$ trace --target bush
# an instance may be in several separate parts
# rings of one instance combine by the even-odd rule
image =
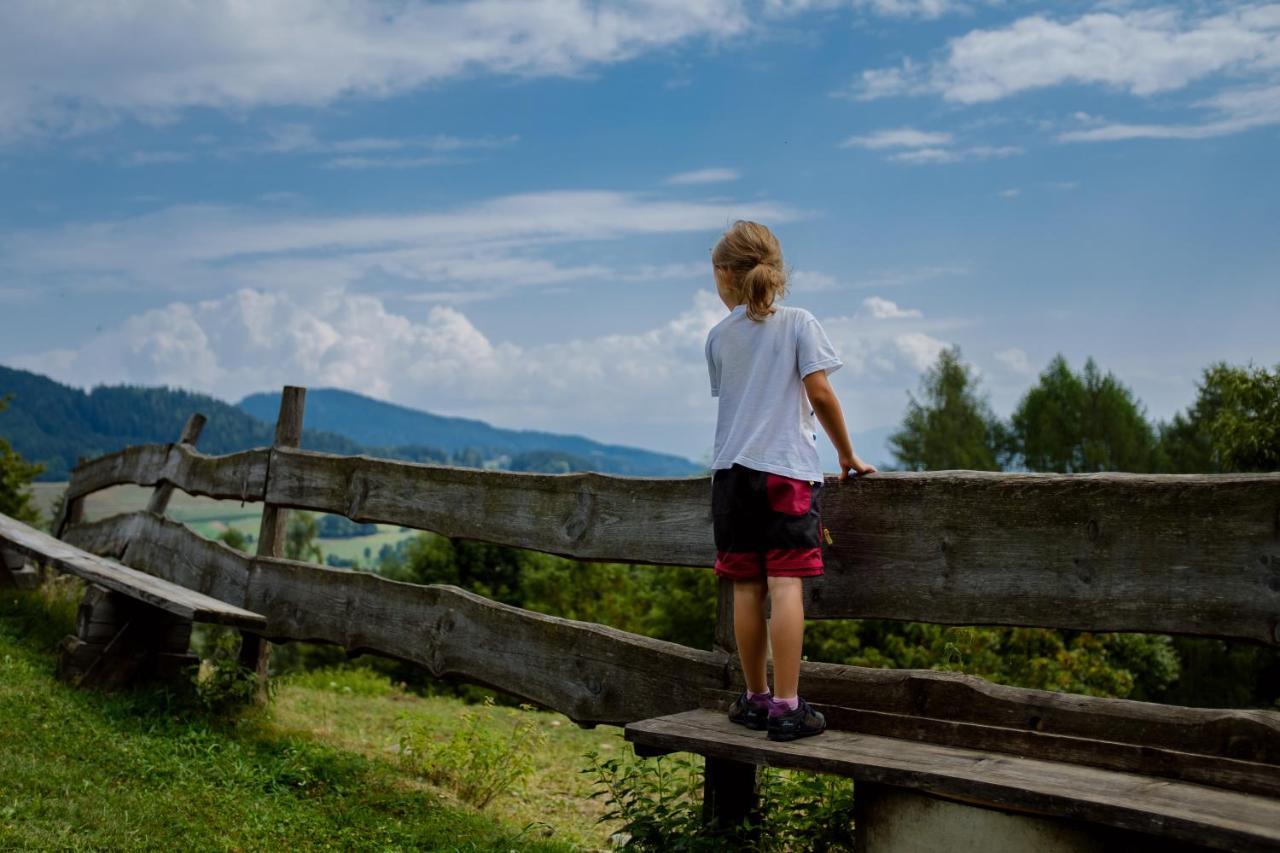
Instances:
[[[534,767],[534,756],[545,743],[547,736],[530,716],[511,725],[496,719],[494,704],[490,697],[479,710],[469,709],[460,715],[461,723],[445,739],[438,738],[429,725],[421,722],[405,723],[399,739],[401,761],[409,770],[436,785],[450,789],[461,800],[482,809],[496,797],[518,788]],[[533,707],[525,705],[521,708],[531,712]]]
[[[604,797],[609,808],[600,821],[620,820],[623,830],[612,838],[618,849],[631,851],[691,851],[749,850],[766,852],[804,850],[831,853],[854,850],[853,780],[840,777],[764,768],[759,777],[760,803],[756,823],[730,827],[706,827],[702,821],[703,758],[679,754],[648,759],[618,758],[601,761],[595,752],[586,756],[591,765],[581,772],[595,775],[595,797]]]

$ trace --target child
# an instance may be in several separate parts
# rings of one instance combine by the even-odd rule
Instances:
[[[719,398],[714,450],[712,500],[717,575],[734,580],[734,629],[747,689],[730,707],[729,719],[757,730],[766,729],[771,740],[788,740],[822,733],[826,720],[797,695],[804,626],[801,578],[822,575],[821,522],[817,500],[823,482],[816,446],[815,414],[838,453],[842,482],[851,470],[863,475],[877,470],[854,454],[841,409],[826,375],[843,365],[816,319],[804,309],[774,305],[786,292],[786,279],[779,242],[770,230],[757,222],[737,221],[711,252],[717,291],[731,314],[710,330],[705,347],[713,395]],[[767,687],[765,597],[772,599],[770,635],[774,657],[775,693]]]

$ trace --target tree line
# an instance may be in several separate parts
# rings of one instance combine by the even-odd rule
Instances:
[[[1138,473],[1216,473],[1273,471],[1280,468],[1280,370],[1216,363],[1203,370],[1194,402],[1168,421],[1152,423],[1132,391],[1110,372],[1103,374],[1092,358],[1087,360],[1082,371],[1074,371],[1062,355],[1055,357],[1021,398],[1008,421],[995,416],[972,368],[964,363],[958,348],[944,350],[922,378],[919,396],[911,395],[901,428],[889,438],[898,465],[907,470],[1019,470],[1068,473],[1115,471]]]

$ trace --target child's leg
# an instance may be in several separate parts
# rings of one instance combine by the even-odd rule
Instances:
[[[767,589],[763,580],[734,580],[734,629],[747,689],[755,694],[768,692],[766,663],[767,647],[767,636],[764,606]]]
[[[773,650],[775,683],[773,695],[779,699],[791,699],[796,697],[798,692],[799,668],[802,654],[804,625],[802,582],[801,577],[768,577],[768,589],[771,600],[771,615],[769,631]]]

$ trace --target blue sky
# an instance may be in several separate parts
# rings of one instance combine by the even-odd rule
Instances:
[[[922,370],[943,346],[957,343],[1003,414],[1058,351],[1078,366],[1090,354],[1134,389],[1152,416],[1165,419],[1191,402],[1198,373],[1211,361],[1280,363],[1280,4],[960,2],[949,0],[669,0],[614,4],[541,0],[224,3],[124,2],[95,6],[15,0],[0,6],[0,360],[82,386],[121,382],[180,385],[231,399],[287,383],[343,387],[439,413],[478,417],[503,426],[548,429],[706,458],[715,414],[701,352],[706,330],[724,314],[711,285],[707,252],[732,219],[759,218],[778,232],[793,276],[789,302],[814,311],[847,362],[832,380],[874,460],[883,428],[896,424]]]

